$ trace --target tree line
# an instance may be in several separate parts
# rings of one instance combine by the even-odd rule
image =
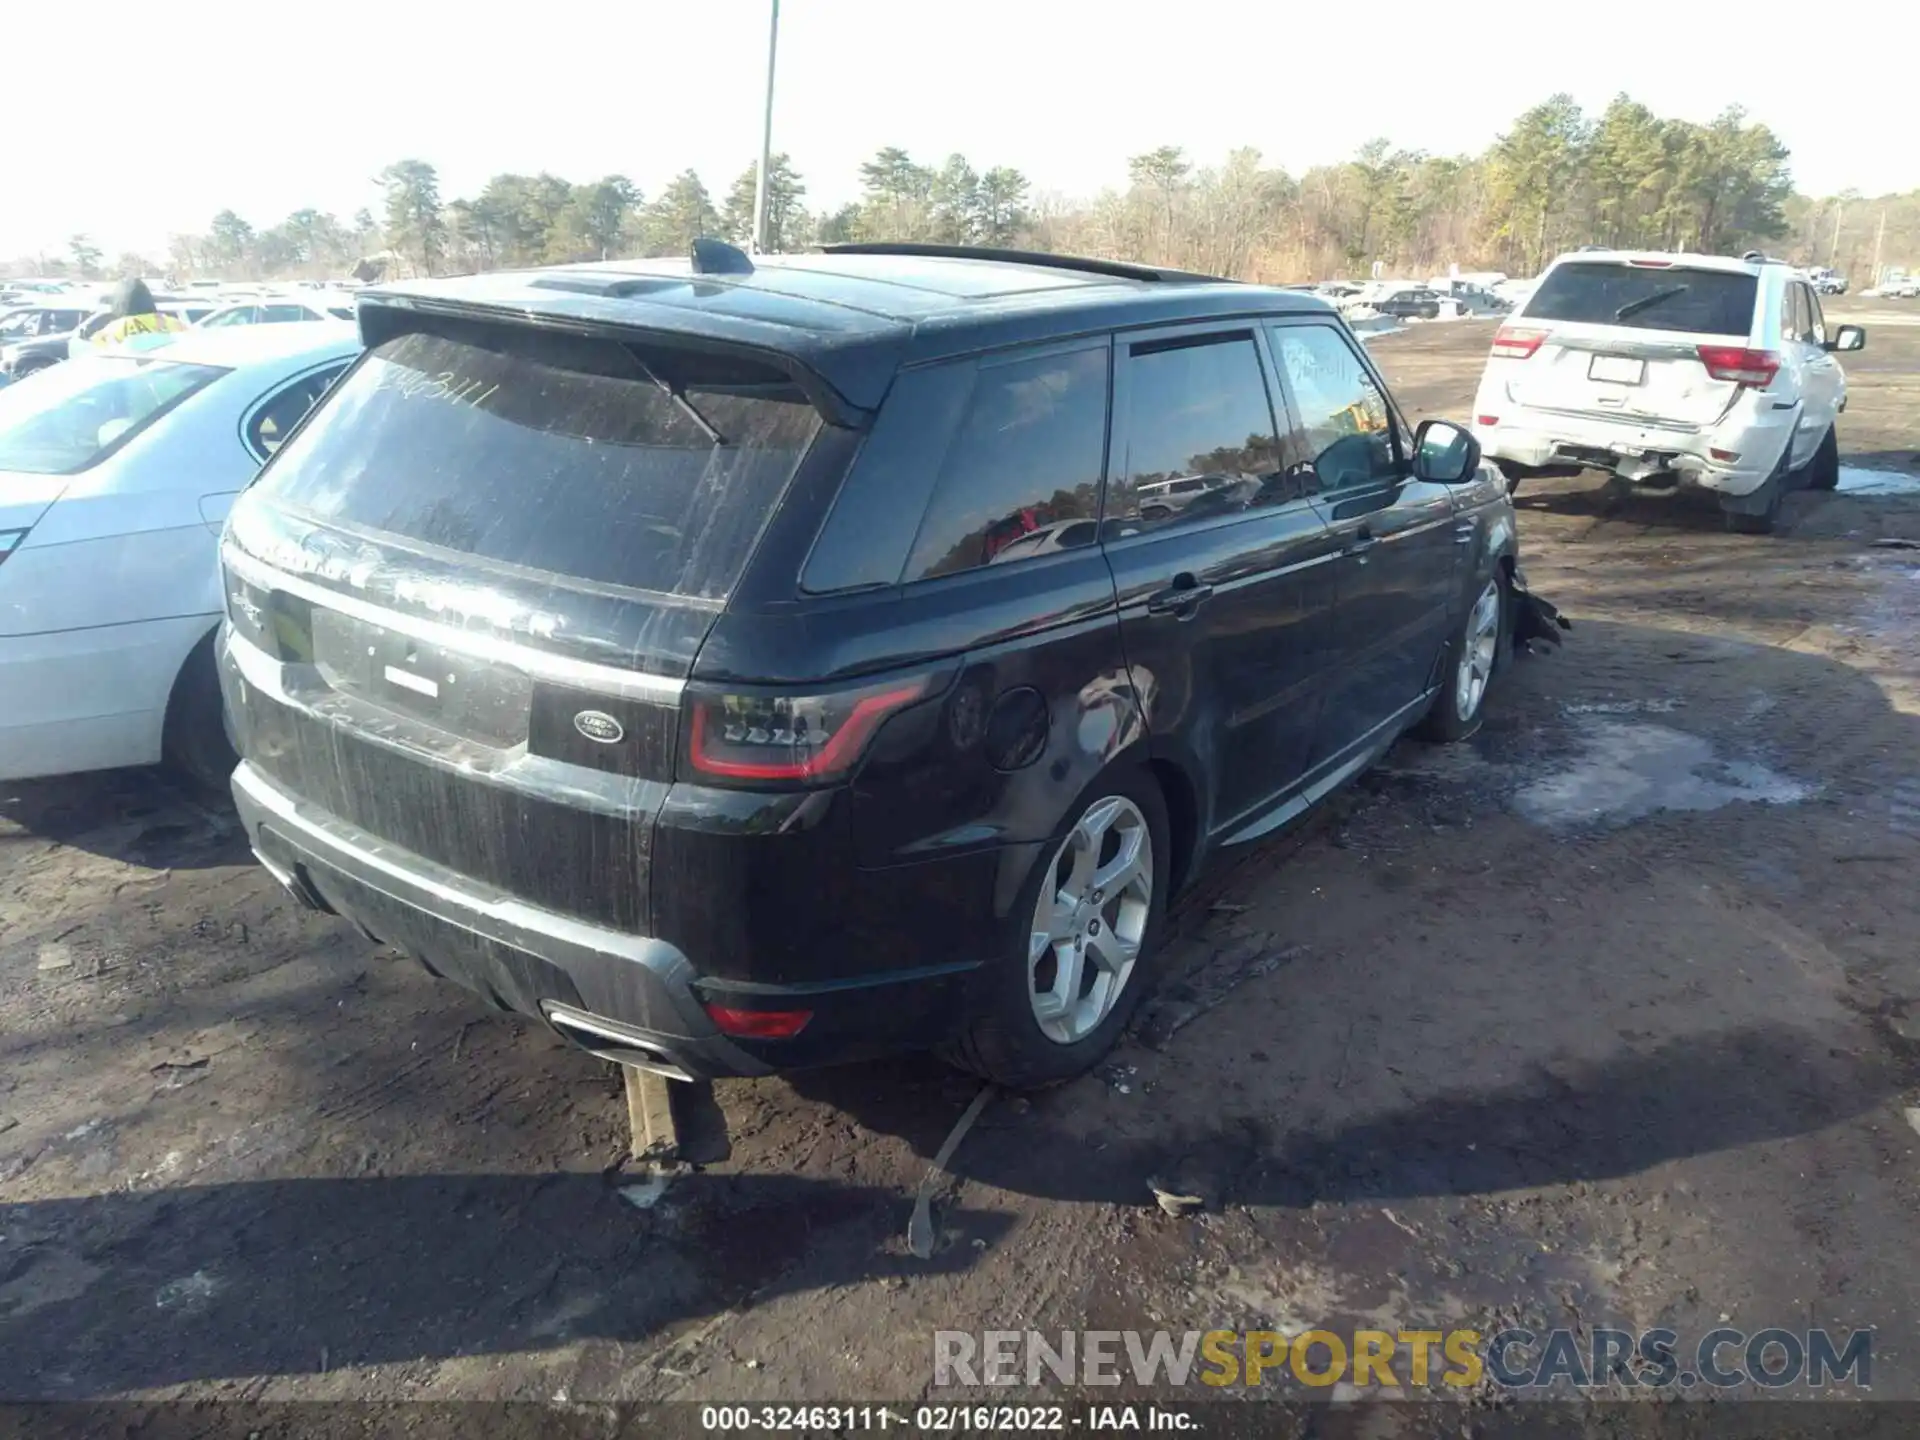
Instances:
[[[860,199],[836,208],[810,209],[806,184],[784,153],[768,169],[768,241],[775,252],[853,240],[900,240],[1016,246],[1115,257],[1270,282],[1384,274],[1425,275],[1450,265],[1530,276],[1552,255],[1585,243],[1726,253],[1761,247],[1802,264],[1831,264],[1865,284],[1875,263],[1920,263],[1920,195],[1809,197],[1794,192],[1785,145],[1737,107],[1704,124],[1659,116],[1622,93],[1595,116],[1561,93],[1527,110],[1480,155],[1437,155],[1373,139],[1348,160],[1292,174],[1246,146],[1207,166],[1171,145],[1130,158],[1127,183],[1089,197],[1037,196],[1019,169],[977,166],[961,153],[931,165],[889,146],[860,167]],[[174,236],[164,264],[122,255],[114,269],[229,278],[338,277],[359,266],[393,274],[438,274],[630,256],[685,254],[697,235],[751,238],[756,174],[749,164],[718,197],[691,168],[650,197],[623,174],[580,184],[552,174],[497,174],[474,196],[445,200],[432,164],[407,158],[376,176],[382,203],[347,220],[308,208],[262,230],[226,209],[200,234]],[[74,236],[68,257],[38,257],[20,267],[100,273],[103,257],[85,236]]]

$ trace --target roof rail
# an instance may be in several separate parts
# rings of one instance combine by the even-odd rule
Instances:
[[[1007,248],[912,242],[863,242],[820,246],[822,253],[916,256],[981,260],[1042,266],[1141,281],[1178,283],[1237,283],[1225,277],[1161,267],[1142,266],[1118,261]]]

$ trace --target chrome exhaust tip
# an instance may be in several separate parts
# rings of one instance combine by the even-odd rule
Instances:
[[[659,1045],[620,1023],[555,1002],[542,1002],[540,1008],[547,1021],[558,1033],[597,1058],[660,1075],[668,1079],[692,1083],[695,1077],[673,1061]]]

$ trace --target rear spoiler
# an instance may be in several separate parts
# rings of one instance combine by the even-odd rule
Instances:
[[[635,300],[623,300],[621,318],[579,312],[558,302],[552,311],[442,299],[401,293],[365,291],[358,296],[357,317],[363,345],[369,348],[419,327],[415,317],[436,317],[534,328],[626,342],[649,342],[668,348],[723,357],[771,368],[789,377],[830,424],[859,429],[871,423],[875,409],[854,403],[812,366],[787,351],[723,333],[727,330],[754,328],[732,321],[695,331],[674,323],[648,323],[684,319],[685,313]]]

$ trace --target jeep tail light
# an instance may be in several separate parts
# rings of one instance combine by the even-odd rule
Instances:
[[[858,764],[875,732],[894,713],[924,697],[930,688],[929,677],[919,676],[837,693],[813,695],[688,692],[688,759],[695,777],[754,782],[817,783],[843,777]]]
[[[1479,427],[1486,428],[1497,427],[1500,418],[1496,415],[1481,414],[1476,416],[1476,423]]]
[[[813,1011],[807,1010],[760,1011],[740,1009],[708,1003],[704,1007],[718,1029],[727,1036],[762,1039],[785,1039],[798,1034],[812,1018]]]
[[[1771,351],[1732,346],[1700,345],[1697,350],[1699,360],[1714,379],[1762,389],[1771,384],[1780,369],[1780,356]]]
[[[10,530],[0,530],[0,564],[4,562],[23,542],[29,532],[25,529],[12,529]]]
[[[1522,359],[1530,358],[1547,338],[1550,332],[1543,330],[1503,326],[1496,331],[1492,344],[1492,355],[1496,357]]]

